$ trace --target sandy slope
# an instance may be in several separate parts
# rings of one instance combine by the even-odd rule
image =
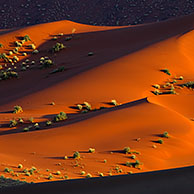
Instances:
[[[98,177],[100,172],[107,176],[111,171],[113,175],[156,170],[192,165],[194,160],[192,154],[194,150],[193,139],[194,135],[192,118],[194,113],[192,108],[193,102],[193,91],[176,88],[177,84],[192,80],[194,75],[192,47],[193,35],[194,15],[189,16],[154,24],[144,25],[136,27],[124,27],[120,28],[110,27],[94,27],[66,21],[33,26],[0,35],[0,40],[5,46],[0,52],[9,49],[9,42],[16,40],[16,36],[23,36],[28,33],[32,40],[39,48],[40,54],[27,58],[38,61],[41,56],[49,56],[57,66],[64,65],[68,68],[64,72],[51,75],[47,74],[55,68],[41,70],[36,67],[21,73],[19,80],[0,81],[0,89],[1,93],[0,102],[0,143],[1,173],[5,167],[11,167],[20,174],[21,170],[16,168],[20,162],[26,169],[36,165],[39,172],[29,177],[21,173],[18,178],[24,178],[28,181],[40,182],[47,181],[48,173],[53,173],[54,180],[58,180],[62,177],[54,174],[60,169],[62,176],[67,175],[71,178],[80,178],[86,176],[80,174],[81,170]],[[169,95],[155,96],[151,93],[153,84],[163,84],[173,77],[183,75],[185,79],[175,84],[175,89],[178,95]],[[57,41],[66,43],[67,49],[54,55],[49,54],[47,50],[56,42],[50,39],[52,35],[60,33],[71,34],[74,27],[76,29],[76,33],[71,41],[65,42],[63,37]],[[40,130],[34,130],[24,133],[21,129],[29,124],[11,129],[7,126],[9,120],[18,117],[26,119],[34,116],[35,122],[40,122]],[[129,146],[133,150],[140,151],[140,155],[136,154],[137,159],[143,164],[140,169],[130,168],[125,165],[126,161],[136,161],[121,151],[125,146]],[[106,107],[108,108],[84,114],[70,107],[78,103],[82,103],[86,101],[90,102],[93,108]],[[45,121],[52,118],[62,110],[68,113],[67,121],[55,123],[49,127],[45,127]],[[17,115],[9,113],[17,103],[23,107],[24,113]],[[170,134],[170,138],[163,138],[164,144],[160,145],[156,142],[166,130]],[[79,151],[82,159],[78,160],[70,158],[75,151]],[[121,105],[116,107],[106,104],[115,98]],[[167,68],[173,73],[171,77],[159,70]],[[92,154],[87,152],[90,146],[96,148],[96,153]],[[94,52],[94,56],[88,58],[87,54],[91,51]],[[53,100],[57,104],[54,106],[49,105]],[[70,156],[69,160],[64,160],[64,156]],[[12,177],[11,173],[5,175]],[[135,140],[140,137],[140,142]]]

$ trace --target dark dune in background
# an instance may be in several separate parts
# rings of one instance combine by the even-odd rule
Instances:
[[[0,0],[0,16],[1,20],[0,24],[0,28],[10,28],[30,25],[49,22],[67,19],[73,21],[86,24],[99,25],[131,25],[140,24],[165,20],[174,17],[186,15],[190,14],[194,12],[194,0],[126,0],[105,0],[107,1],[99,0],[51,0],[37,0],[39,1],[31,0]]]
[[[193,186],[194,176],[194,167],[187,167],[185,168],[175,169],[146,173],[139,174],[110,177],[76,180],[62,181],[45,183],[25,185],[9,188],[2,189],[2,193],[9,194],[15,193],[24,194],[36,193],[37,194],[41,193],[54,194],[64,194],[68,193],[75,194],[98,194],[96,193],[107,194],[109,193],[114,194],[128,193],[141,194],[151,194],[155,193],[160,194],[170,194],[177,193],[175,194],[189,193],[193,193],[194,185]]]

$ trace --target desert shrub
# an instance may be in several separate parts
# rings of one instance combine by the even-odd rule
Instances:
[[[9,51],[8,55],[11,55],[9,56],[13,55],[13,52],[12,51]]]
[[[15,106],[14,107],[13,113],[18,114],[18,113],[22,113],[23,111],[22,107],[17,105]]]
[[[31,123],[34,123],[34,118],[32,117],[30,117],[29,120]]]
[[[5,173],[9,173],[13,170],[11,168],[10,170],[7,166],[4,170]]]
[[[16,41],[15,42],[15,46],[18,47],[22,47],[22,44],[20,42]]]
[[[86,178],[91,178],[92,176],[89,172],[86,176]]]
[[[158,139],[156,142],[160,144],[163,144],[165,142],[161,139]]]
[[[18,166],[19,169],[22,169],[23,167],[22,163],[21,165],[20,163]]]
[[[124,153],[128,154],[129,152],[130,154],[130,149],[131,151],[130,147],[126,147],[123,149]]]
[[[171,85],[170,90],[174,90],[175,89],[173,85]]]
[[[64,34],[63,33],[59,33],[58,36],[63,36]]]
[[[53,40],[57,40],[58,39],[55,35],[52,39]]]
[[[184,79],[182,75],[181,77],[180,75],[179,80],[183,80]]]
[[[68,158],[68,156],[64,156],[64,160],[67,160]]]
[[[61,173],[62,172],[58,171],[57,170],[56,175],[61,175]]]
[[[46,124],[46,126],[48,126],[52,125],[52,121],[47,121]]]
[[[138,151],[134,151],[136,150],[130,152],[133,154],[141,155],[139,154],[142,154]]]
[[[12,127],[10,128],[17,126],[18,123],[16,123],[18,122],[14,119],[10,121],[9,127]]]
[[[183,87],[192,88],[193,90],[194,86],[194,81],[190,81],[188,82],[187,82],[181,85],[181,87]]]
[[[107,160],[105,158],[103,162],[106,163],[107,163]]]
[[[67,119],[67,117],[66,113],[62,112],[59,113],[59,114],[54,117],[54,121],[57,122],[62,121]]]
[[[27,42],[32,40],[30,38],[29,35],[25,35],[23,38],[24,41]]]
[[[54,52],[59,52],[61,50],[66,48],[66,46],[65,46],[61,43],[57,43],[52,47],[51,52],[56,53]]]
[[[165,131],[162,135],[162,137],[167,138],[169,138],[169,136],[168,132]]]
[[[19,61],[19,59],[16,55],[15,57],[14,55],[13,60],[15,63]]]
[[[53,179],[53,175],[50,173],[48,177],[48,181],[49,180]]]
[[[73,158],[75,159],[79,159],[81,157],[79,152],[77,150],[75,153],[74,151]]]
[[[50,72],[50,74],[53,74],[58,72],[62,72],[66,69],[64,68],[66,67],[62,66],[58,68],[57,68]]]
[[[116,100],[111,100],[111,104],[113,104],[115,106],[119,105],[118,104]]]
[[[41,62],[41,68],[43,69],[44,68],[48,68],[54,64],[52,60],[50,59],[43,59],[45,60],[41,60],[40,64]]]
[[[154,84],[153,87],[157,89],[160,89],[160,85],[158,84]]]
[[[23,52],[25,53],[22,53],[23,56],[27,56],[27,53]]]
[[[25,132],[27,132],[31,129],[29,127],[25,127],[23,130]]]
[[[84,105],[87,110],[91,110],[91,106],[88,102],[84,102]]]
[[[27,176],[31,176],[30,172],[26,172],[25,175]]]
[[[32,50],[32,54],[38,54],[39,52],[36,48],[33,52]]]
[[[28,47],[31,49],[35,50],[36,48],[37,47],[33,44],[29,44]]]
[[[156,95],[161,95],[163,93],[161,92],[157,89],[156,89],[152,92]]]
[[[89,148],[89,153],[95,153],[95,148]]]
[[[104,177],[104,174],[103,173],[99,173],[100,178],[101,177]]]
[[[76,106],[78,110],[82,110],[83,108],[83,106],[79,104],[76,105]]]
[[[131,158],[134,159],[137,157],[134,155],[132,155]]]
[[[167,75],[171,75],[170,71],[167,69],[162,69],[161,71],[167,74]]]
[[[19,49],[19,47],[17,47],[13,49],[15,50],[11,51],[16,54],[18,53]]]
[[[88,55],[89,56],[93,56],[95,54],[93,52],[89,52]]]
[[[39,123],[35,123],[34,125],[35,129],[40,129]]]
[[[81,171],[81,175],[85,175],[85,171]]]
[[[6,53],[0,53],[0,59],[2,59],[6,62],[9,62],[9,58]]]
[[[1,42],[0,44],[0,48],[3,48],[3,44]]]
[[[134,161],[136,162],[131,162],[127,161],[126,164],[127,167],[130,167],[139,168],[140,164],[141,165],[143,164],[139,162],[139,160]]]

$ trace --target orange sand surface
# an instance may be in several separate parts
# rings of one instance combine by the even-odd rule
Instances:
[[[178,86],[189,81],[194,81],[194,31],[194,14],[172,20],[133,27],[103,27],[83,25],[67,21],[63,21],[37,25],[11,31],[0,31],[0,42],[5,46],[0,49],[0,53],[7,52],[14,47],[10,44],[27,33],[40,52],[35,55],[29,54],[25,56],[18,54],[20,61],[15,65],[20,78],[0,81],[0,174],[15,179],[37,182],[51,181],[47,177],[52,174],[52,180],[83,178],[89,173],[94,177],[134,173],[159,170],[193,165],[194,159],[194,121],[194,111],[193,90]],[[152,93],[154,84],[163,85],[174,80],[178,81],[173,84],[176,94],[165,94],[157,96]],[[64,121],[54,123],[50,126],[46,126],[46,121],[51,120],[61,111],[67,113],[68,118]],[[40,58],[47,56],[54,61],[55,65],[45,69],[38,68]],[[87,113],[81,113],[75,108],[75,104],[81,104],[86,101],[91,104],[92,110]],[[57,42],[63,43],[68,47],[54,54],[47,51]],[[34,117],[34,123],[39,123],[41,129],[33,129],[25,133],[22,129],[32,124],[28,121],[30,117]],[[35,65],[24,71],[20,71],[21,63],[27,59],[35,61]],[[20,124],[13,128],[9,127],[10,119],[24,118],[24,124]],[[12,114],[14,105],[21,105],[24,112],[19,114]],[[136,168],[126,166],[126,161],[134,162],[140,160],[140,166]],[[64,65],[65,71],[54,74],[49,74],[53,69]],[[22,170],[30,169],[33,165],[37,169],[32,175],[28,176]],[[126,154],[122,151],[124,147],[130,147],[133,153]],[[72,158],[74,151],[79,151],[81,158],[77,159]],[[171,72],[170,76],[160,71],[166,68]],[[166,130],[169,134],[169,138],[160,137]],[[11,173],[4,173],[5,167],[13,169]],[[114,99],[118,102],[117,107],[109,103]],[[60,33],[64,33],[56,40],[51,39]],[[89,153],[88,148],[95,148],[95,153]],[[158,144],[157,139],[162,139],[164,144]],[[66,36],[72,36],[71,40],[65,41]],[[24,165],[22,169],[16,168],[20,164]],[[162,92],[170,89],[161,87]],[[93,52],[93,56],[88,56],[88,52]],[[178,76],[183,76],[184,80],[179,80]],[[106,109],[94,110],[104,106]],[[21,52],[26,52],[25,48],[21,48]],[[4,66],[2,59],[0,65]],[[50,105],[53,101],[56,105]],[[132,155],[136,156],[135,160]],[[57,171],[61,172],[60,176]]]

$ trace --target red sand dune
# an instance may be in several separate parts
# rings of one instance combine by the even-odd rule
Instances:
[[[82,178],[86,176],[81,174],[81,170],[98,177],[100,172],[107,177],[110,173],[114,175],[159,170],[193,165],[194,159],[193,155],[194,147],[194,125],[191,119],[194,115],[193,104],[193,90],[181,89],[177,85],[193,80],[194,73],[193,64],[194,57],[192,53],[193,49],[194,35],[193,31],[194,23],[194,14],[173,20],[134,27],[102,27],[83,25],[66,21],[37,25],[20,29],[0,35],[0,41],[4,46],[0,51],[1,52],[11,48],[9,43],[15,41],[20,36],[29,35],[40,51],[38,55],[19,56],[21,60],[28,59],[36,61],[36,65],[31,69],[23,72],[19,71],[19,79],[0,81],[0,125],[0,153],[1,163],[0,167],[1,173],[8,177],[24,179],[28,181],[39,182],[49,181],[48,176],[51,172],[54,178],[51,180],[59,180],[66,175],[70,178]],[[33,117],[35,121],[40,123],[40,130],[34,130],[27,132],[22,131],[23,126],[9,129],[8,124],[11,119],[20,117],[26,119]],[[177,95],[169,94],[156,96],[152,93],[154,89],[151,85],[156,84],[164,85],[167,81],[172,81],[175,76],[183,76],[185,80],[179,80],[174,85]],[[63,65],[67,68],[64,72],[49,74],[55,67],[44,69],[37,68],[39,59],[43,56],[49,56],[55,63],[57,67]],[[126,161],[134,162],[130,154],[126,155],[120,151],[127,146],[141,153],[135,155],[142,164],[140,169],[125,166]],[[82,114],[70,107],[85,101],[89,102],[93,108],[108,107],[105,109]],[[49,39],[59,33],[65,34],[56,41],[65,43],[67,48],[56,54],[51,54],[47,51],[57,42]],[[44,123],[62,111],[68,113],[68,119],[46,127]],[[26,168],[36,167],[40,171],[29,177],[24,174],[21,169],[17,169],[18,164],[22,164]],[[18,115],[10,112],[16,104],[22,106],[24,112]],[[3,171],[5,167],[10,167],[16,172],[21,173],[18,178]],[[82,159],[78,160],[70,158],[64,161],[64,156],[72,156],[75,151],[79,151]],[[171,138],[163,138],[164,144],[155,143],[166,130]],[[72,29],[76,29],[73,39],[67,42],[63,38],[72,33]],[[121,105],[114,107],[107,103],[115,98]],[[170,76],[159,70],[169,68],[172,75]],[[92,154],[87,152],[90,147],[96,148],[96,152]],[[57,104],[54,106],[49,105],[53,100]],[[94,55],[89,58],[88,53],[92,51]],[[60,171],[62,175],[55,175],[56,171]],[[21,61],[17,65],[19,70]],[[140,137],[140,141],[135,140]]]

